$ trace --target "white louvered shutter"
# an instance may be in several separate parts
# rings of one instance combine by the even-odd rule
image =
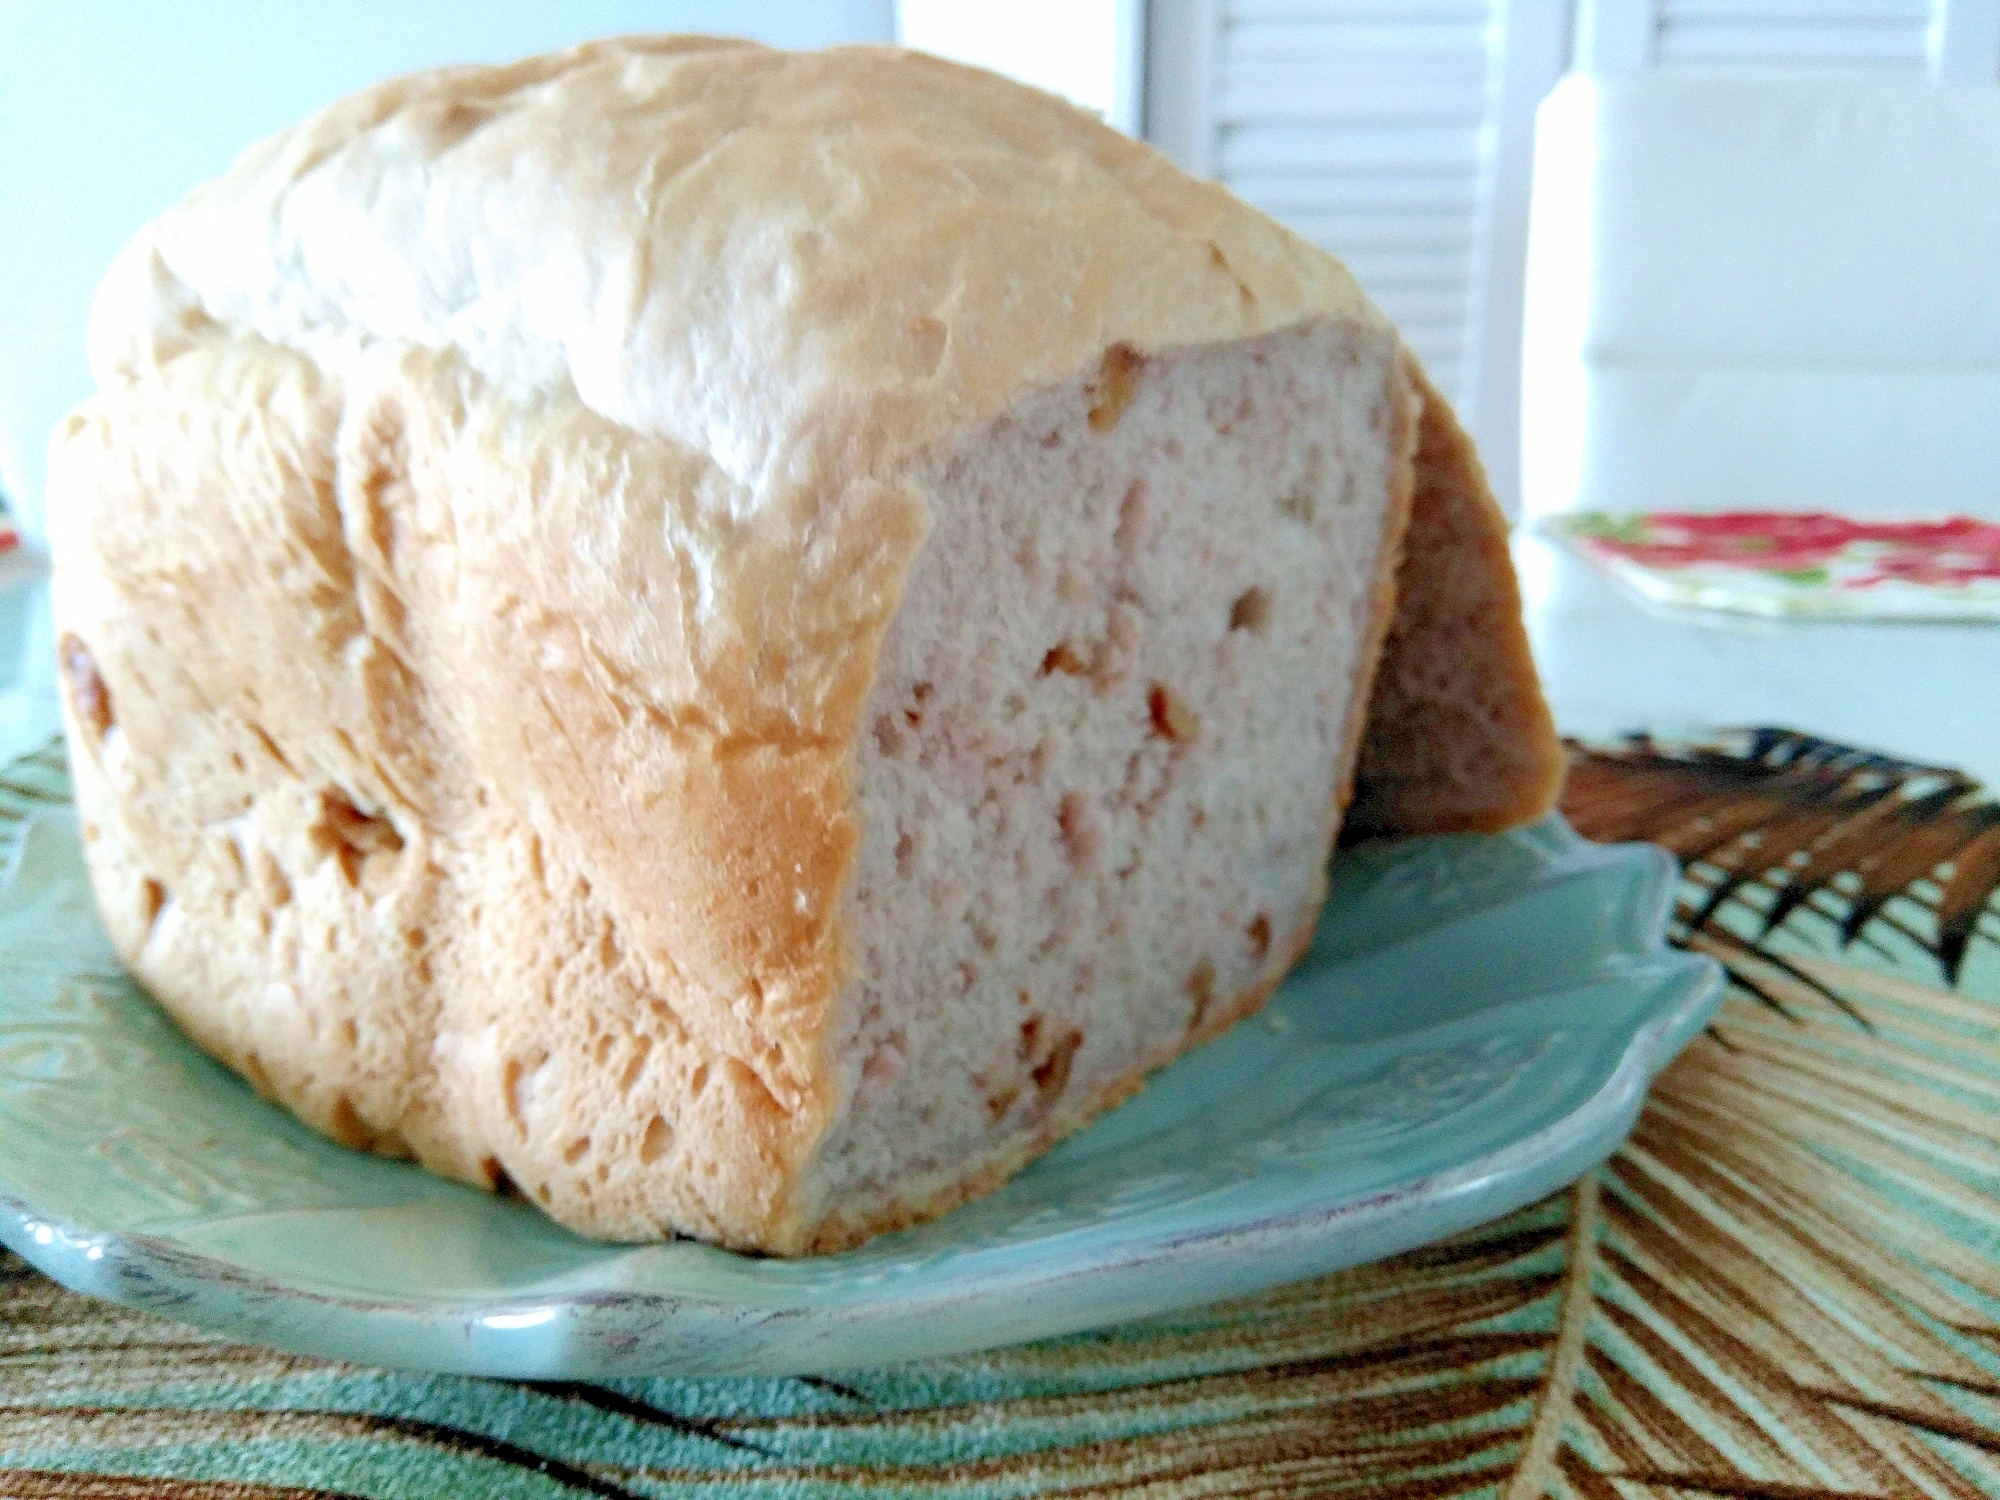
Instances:
[[[1920,72],[1932,63],[1943,5],[1936,0],[1579,0],[1577,61],[1580,66],[1612,70],[1690,66],[1864,66]]]
[[[1859,66],[1922,73],[1935,82],[1991,86],[2000,80],[2000,0],[1577,0],[1576,65],[1601,70],[1688,66]]]
[[[1212,173],[1240,195],[1339,256],[1395,322],[1443,388],[1456,394],[1465,360],[1489,75],[1489,0],[1222,0],[1215,22]]]
[[[1214,177],[1345,260],[1406,337],[1478,436],[1498,491],[1511,505],[1515,492],[1521,297],[1533,108],[1564,70],[1700,66],[1869,66],[1923,73],[1935,81],[1989,85],[2000,80],[2000,0],[1149,0],[1145,134],[1192,171]]]
[[[1924,68],[1931,18],[1929,0],[1661,0],[1655,37],[1656,60],[1660,66],[1741,64],[1780,65],[1801,63],[1855,65],[1874,64],[1918,70]]]

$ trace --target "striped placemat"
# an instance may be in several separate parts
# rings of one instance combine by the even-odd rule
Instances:
[[[1720,1021],[1660,1079],[1633,1138],[1607,1166],[1555,1197],[1443,1245],[1255,1298],[1046,1344],[827,1379],[665,1379],[592,1386],[407,1376],[260,1351],[64,1292],[0,1251],[0,1497],[115,1497],[758,1496],[958,1495],[1667,1497],[2000,1496],[2000,912],[2000,808],[1965,778],[1771,730],[1691,749],[1640,742],[1576,751],[1565,811],[1590,837],[1658,839],[1685,864],[1677,938],[1721,957],[1736,981]]]

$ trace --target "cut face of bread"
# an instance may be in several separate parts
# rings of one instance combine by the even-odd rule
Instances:
[[[857,972],[835,1010],[845,1103],[806,1180],[820,1244],[926,1215],[1007,1174],[1183,1050],[1254,1008],[1301,952],[1316,919],[1357,719],[1387,616],[1390,574],[1407,506],[1409,411],[1394,341],[1324,324],[1145,362],[1116,421],[1091,422],[1089,389],[1063,388],[1029,400],[922,477],[936,520],[884,647],[854,765],[861,846],[844,908]]]
[[[619,1240],[681,1234],[786,1255],[848,1245],[980,1193],[1264,998],[1306,942],[1358,761],[1358,804],[1381,830],[1500,826],[1546,808],[1559,758],[1523,647],[1498,513],[1451,416],[1341,268],[1245,208],[1049,98],[919,56],[866,49],[803,56],[681,39],[648,39],[384,84],[278,138],[142,235],[105,284],[92,334],[102,390],[57,435],[50,509],[73,772],[98,901],[124,961],[198,1042],[331,1137],[524,1195],[582,1233]]]

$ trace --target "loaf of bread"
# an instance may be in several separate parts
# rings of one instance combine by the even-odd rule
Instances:
[[[1550,807],[1561,759],[1526,651],[1501,518],[1453,416],[1342,266],[1240,202],[1057,100],[980,72],[888,48],[793,54],[713,39],[645,38],[591,45],[507,67],[443,69],[375,86],[266,143],[142,232],[107,277],[90,328],[98,390],[56,434],[50,508],[72,768],[98,902],[124,961],[199,1044],[332,1138],[525,1196],[583,1234],[623,1241],[678,1234],[781,1255],[843,1247],[984,1193],[1172,1059],[1258,1007],[1309,940],[1343,808],[1377,832],[1502,828]]]

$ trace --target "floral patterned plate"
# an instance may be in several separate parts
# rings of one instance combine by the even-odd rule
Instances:
[[[1720,609],[1771,616],[1964,620],[2000,619],[2000,524],[1961,516],[1942,519],[1868,520],[1822,512],[1611,512],[1590,510],[1545,517],[1539,525],[1648,599],[1665,604]]]
[[[1142,1092],[993,1194],[935,1221],[841,1254],[791,1262],[744,1257],[691,1241],[628,1248],[584,1242],[518,1201],[489,1196],[322,1140],[194,1049],[119,969],[94,913],[59,754],[15,760],[0,783],[0,1240],[67,1285],[254,1341],[376,1364],[530,1378],[825,1370],[1009,1344],[1231,1296],[1402,1251],[1530,1203],[1609,1156],[1633,1122],[1648,1081],[1715,1011],[1720,971],[1663,943],[1676,870],[1658,848],[1585,844],[1557,818],[1505,836],[1444,838],[1359,848],[1335,860],[1334,891],[1310,954],[1265,1012],[1164,1071]]]

